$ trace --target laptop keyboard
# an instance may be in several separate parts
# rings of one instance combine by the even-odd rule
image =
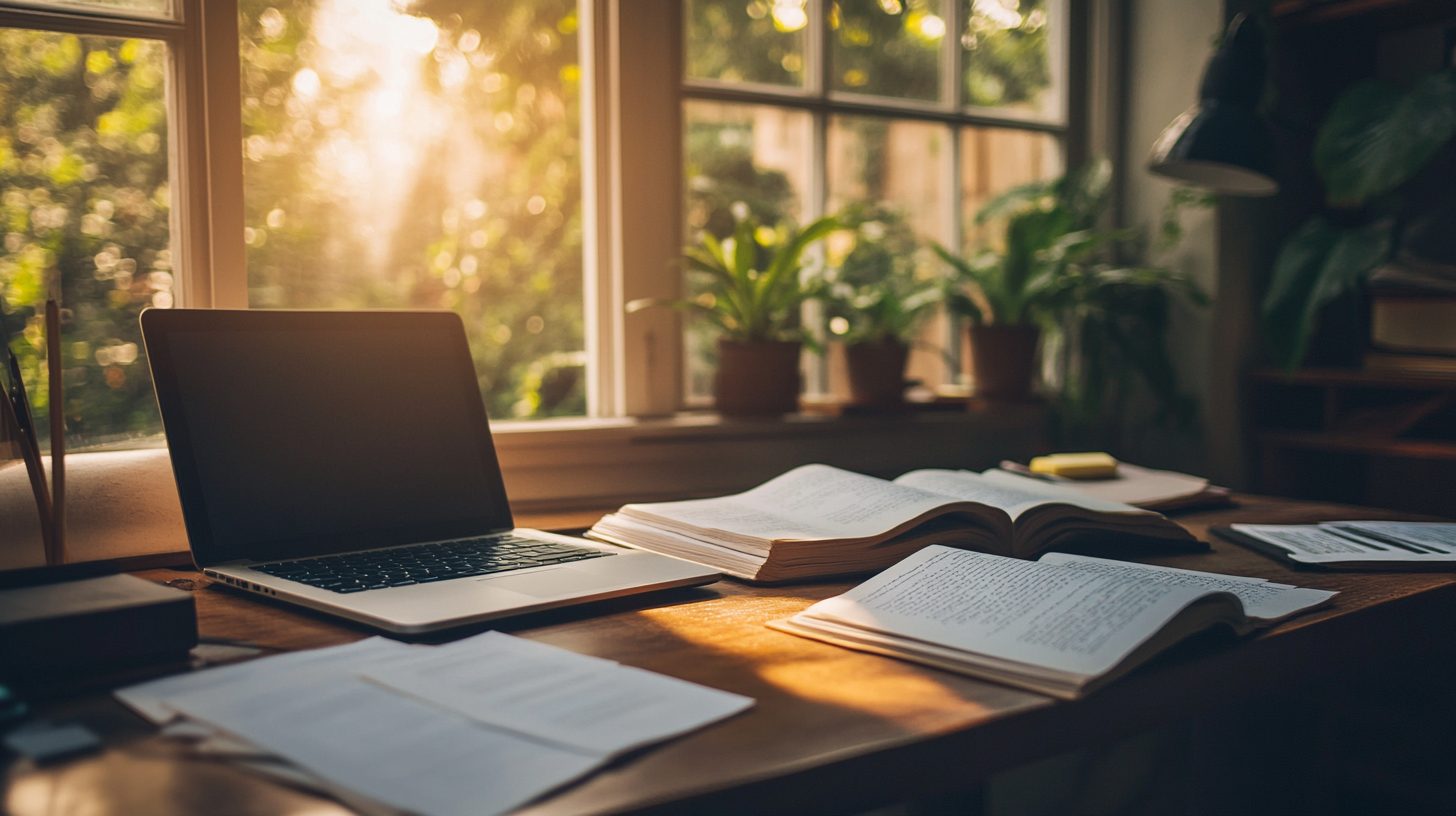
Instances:
[[[256,571],[339,593],[348,593],[425,583],[609,556],[613,553],[509,535],[478,538],[253,566]]]

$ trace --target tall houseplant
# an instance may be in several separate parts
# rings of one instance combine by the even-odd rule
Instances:
[[[1265,337],[1276,363],[1291,373],[1304,359],[1323,307],[1352,290],[1395,254],[1399,236],[1413,216],[1410,186],[1456,134],[1456,68],[1449,67],[1428,76],[1404,90],[1381,80],[1368,79],[1354,84],[1339,96],[1318,132],[1314,146],[1314,167],[1326,190],[1325,209],[1311,217],[1285,241],[1276,260],[1262,309]],[[1449,188],[1435,192],[1449,204]]]
[[[937,244],[934,250],[953,270],[945,298],[950,310],[968,319],[971,329],[972,367],[978,394],[995,399],[1022,400],[1030,394],[1040,330],[1056,319],[1051,307],[1064,285],[1065,269],[1123,234],[1092,229],[1105,204],[1112,166],[1105,160],[1096,160],[1057,180],[1019,186],[990,201],[976,216],[976,225],[1006,217],[1003,252],[987,249],[964,259]]]
[[[670,301],[643,299],[626,304],[629,312],[660,304],[704,315],[723,331],[717,343],[718,365],[714,380],[715,404],[720,413],[733,416],[777,415],[797,410],[800,386],[799,361],[801,346],[809,338],[799,325],[799,306],[818,293],[819,284],[802,276],[804,252],[811,244],[845,225],[838,215],[822,217],[801,230],[785,223],[770,228],[745,215],[738,220],[732,236],[722,241],[705,229],[698,245],[685,248],[686,268],[709,277],[705,291],[693,299]]]
[[[986,328],[1014,327],[1024,335],[1051,334],[1061,381],[1054,398],[1058,444],[1101,443],[1120,422],[1134,393],[1144,387],[1158,403],[1159,417],[1190,421],[1193,403],[1180,393],[1166,343],[1170,296],[1177,294],[1200,306],[1208,300],[1190,278],[1175,270],[1106,261],[1117,245],[1134,237],[1132,230],[1106,230],[1095,226],[1105,207],[1113,168],[1105,159],[1096,159],[1062,178],[1016,188],[988,203],[977,216],[977,223],[1007,217],[1004,252],[985,251],[964,260],[937,246],[937,253],[952,267],[947,304],[972,323],[974,362],[978,391],[983,392],[980,378],[1014,357],[1017,378],[989,395],[1024,396],[1034,373],[1035,339],[1007,350],[1015,341],[988,342]]]

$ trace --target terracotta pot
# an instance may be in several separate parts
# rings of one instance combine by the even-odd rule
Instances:
[[[1000,325],[974,325],[970,327],[972,372],[977,396],[1000,401],[1022,401],[1030,398],[1040,330],[1034,326]]]
[[[845,347],[852,403],[856,405],[887,407],[903,405],[906,385],[904,374],[910,347],[896,340],[884,343],[857,343]]]
[[[714,380],[715,409],[727,416],[773,416],[797,411],[799,404],[801,343],[784,341],[738,342],[720,338],[717,343],[718,364]]]

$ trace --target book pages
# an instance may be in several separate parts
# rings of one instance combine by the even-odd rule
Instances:
[[[1148,581],[1136,575],[1064,569],[1058,566],[934,546],[928,547],[845,594],[819,602],[795,618],[819,618],[956,648],[964,651],[1090,677],[1107,672],[1195,600],[1212,592],[1207,589],[1164,581]]]

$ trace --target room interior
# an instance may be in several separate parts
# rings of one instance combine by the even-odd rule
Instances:
[[[1438,369],[1453,351],[1393,350],[1372,340],[1372,304],[1388,302],[1364,278],[1321,303],[1307,347],[1287,371],[1265,311],[1282,253],[1315,214],[1351,232],[1390,216],[1404,229],[1449,203],[1450,139],[1398,190],[1416,211],[1374,195],[1358,206],[1330,206],[1316,148],[1321,126],[1350,86],[1376,78],[1399,90],[1453,68],[1456,6],[1436,0],[1022,0],[829,2],[825,0],[585,0],[545,5],[427,0],[364,12],[327,1],[282,3],[147,0],[120,13],[103,3],[0,3],[0,29],[43,38],[6,40],[7,59],[67,53],[42,37],[90,36],[76,69],[95,101],[137,118],[87,137],[148,170],[78,199],[38,192],[74,159],[80,179],[91,144],[41,140],[33,107],[0,101],[16,151],[0,154],[0,186],[11,225],[0,267],[9,338],[28,381],[46,377],[37,304],[60,291],[66,314],[66,542],[70,562],[114,561],[127,571],[190,565],[183,515],[134,325],[141,308],[450,308],[465,316],[512,510],[543,528],[579,531],[622,504],[738,493],[796,466],[816,461],[886,478],[920,467],[977,470],[1094,442],[1127,463],[1197,475],[1241,494],[1358,506],[1424,519],[1456,516],[1456,368]],[[1160,300],[1180,421],[1145,383],[1132,387],[1099,426],[1062,425],[1083,349],[1043,342],[1037,395],[1010,402],[978,395],[966,318],[940,309],[920,325],[909,355],[910,403],[889,410],[855,409],[831,306],[809,301],[792,320],[826,351],[801,355],[799,411],[770,417],[725,417],[713,410],[714,334],[693,310],[631,306],[642,300],[704,302],[703,280],[683,273],[684,248],[758,217],[770,248],[775,227],[869,206],[845,249],[832,236],[808,255],[820,270],[864,252],[862,263],[896,265],[892,241],[904,236],[909,275],[945,274],[932,242],[967,255],[1006,247],[998,222],[975,214],[1008,190],[1065,176],[1101,156],[1113,169],[1096,228],[1123,233],[1098,258],[1105,265],[1174,270],[1208,297]],[[1456,792],[1435,768],[1448,758],[1450,656],[1438,649],[1387,672],[1379,666],[1214,707],[997,773],[967,788],[863,810],[876,816],[942,813],[1447,812]],[[1274,195],[1194,192],[1147,167],[1154,142],[1191,106],[1230,21],[1242,13],[1259,29],[1267,74],[1256,110],[1274,145]],[[0,460],[0,571],[39,567],[47,562],[25,466]],[[1041,76],[1018,98],[1014,73],[977,62],[1006,30],[1025,33]],[[157,102],[126,107],[116,89],[149,71]],[[379,79],[403,65],[429,81]],[[1390,369],[1407,354],[1438,368]],[[50,405],[29,381],[38,419]]]

